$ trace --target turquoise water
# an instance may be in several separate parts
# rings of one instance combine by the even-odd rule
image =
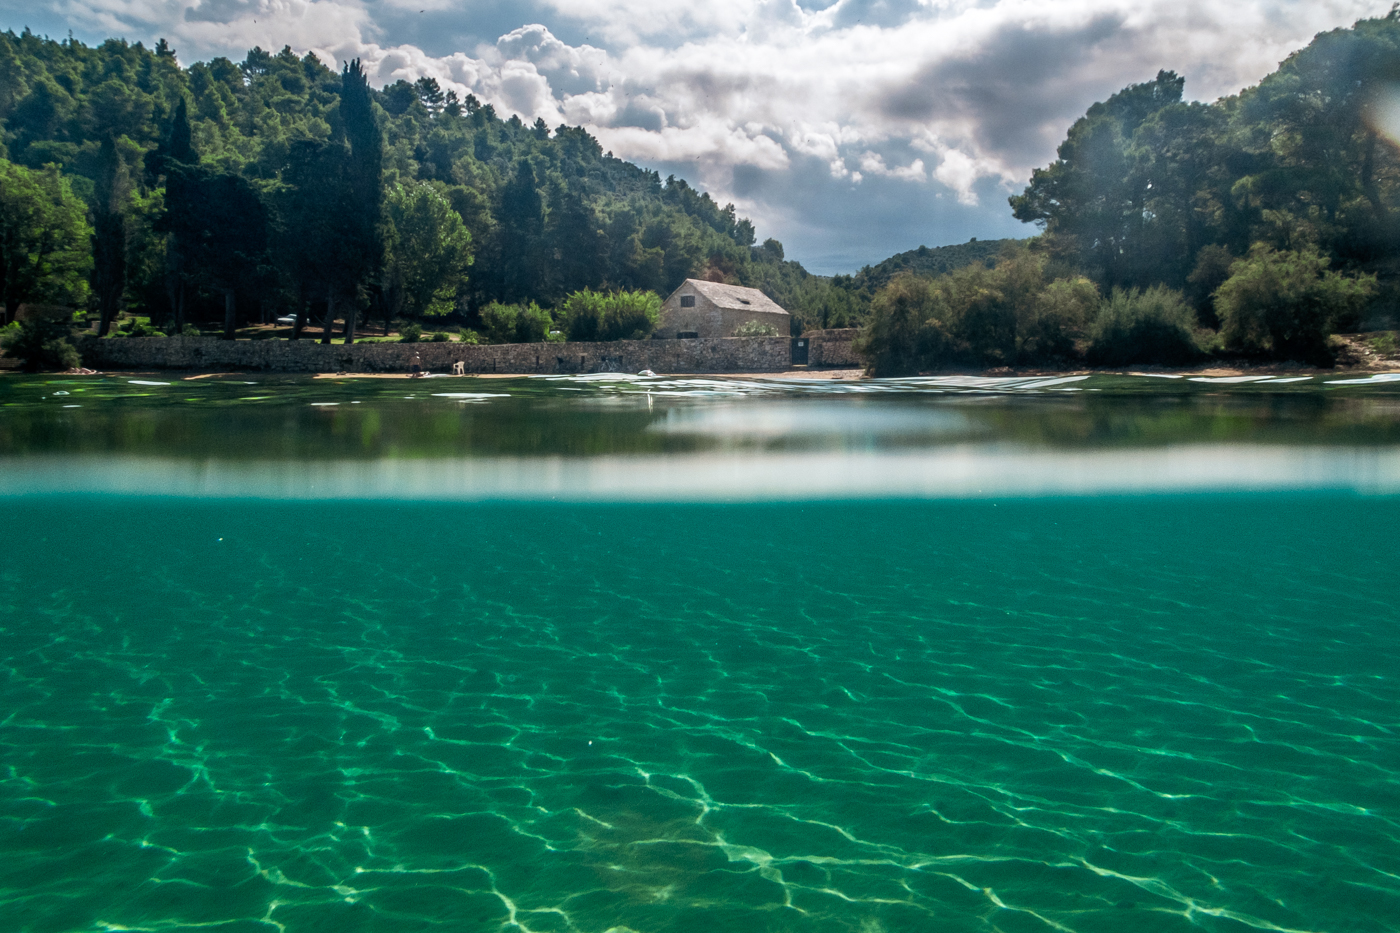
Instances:
[[[32,382],[6,388],[0,625],[0,929],[288,931],[956,931],[1395,930],[1400,912],[1400,588],[1393,396],[1133,394],[1085,403],[1006,394],[927,398],[892,389],[888,406],[786,389],[637,399],[634,386],[507,384],[494,400],[405,399],[403,388],[289,386],[262,426],[224,390],[107,413],[107,436],[46,410]],[[365,413],[338,420],[305,409],[350,394],[385,425],[366,450]],[[768,471],[795,493],[726,494],[749,470]],[[221,447],[208,412],[225,410],[252,449]],[[273,455],[288,422],[305,445],[295,460]],[[871,476],[915,484],[893,499],[861,478]],[[657,469],[677,479],[627,489]],[[532,479],[507,489],[506,468]]]

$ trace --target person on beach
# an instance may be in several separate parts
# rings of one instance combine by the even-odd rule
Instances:
[[[420,354],[415,353],[412,359],[410,369],[410,378],[418,378],[423,376],[421,356]]]

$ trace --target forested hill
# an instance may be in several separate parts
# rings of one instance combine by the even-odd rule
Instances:
[[[359,129],[346,109],[357,77],[331,70],[314,56],[252,49],[241,63],[220,58],[183,67],[163,39],[153,49],[113,38],[95,47],[40,37],[26,32],[0,34],[0,156],[23,169],[61,173],[56,181],[87,207],[88,220],[124,240],[123,256],[104,258],[98,228],[93,289],[120,264],[125,286],[107,301],[163,319],[183,300],[193,316],[221,316],[226,302],[236,303],[240,317],[270,305],[280,312],[315,303],[329,286],[373,316],[391,291],[402,316],[473,312],[490,302],[538,302],[548,309],[579,289],[639,289],[667,293],[687,277],[707,277],[761,288],[800,317],[821,317],[831,285],[785,258],[775,239],[756,245],[753,224],[685,183],[612,157],[585,130],[502,117],[470,95],[462,101],[430,79],[369,89]],[[348,172],[345,191],[376,192],[379,231],[363,243],[335,244],[336,260],[326,256],[328,234],[306,210],[314,197],[336,201],[331,177]],[[448,204],[471,238],[457,237],[454,259],[462,268],[452,294],[412,288],[429,270],[413,267],[412,245],[458,228],[440,209]],[[215,230],[174,214],[237,203],[246,211]],[[70,275],[64,296],[53,274],[41,299],[80,304],[87,276]],[[246,274],[199,266],[202,255],[217,266],[238,252]],[[367,264],[361,274],[338,277],[324,266],[329,262]],[[230,226],[244,228],[253,241],[218,245]],[[398,257],[404,267],[389,288],[384,267]],[[319,241],[323,255],[287,258]],[[208,200],[220,183],[228,197]],[[340,227],[357,230],[353,217]]]
[[[946,274],[976,263],[991,267],[1005,247],[1019,241],[1012,239],[980,240],[974,238],[965,243],[931,248],[924,246],[894,255],[873,266],[865,266],[849,279],[854,287],[872,292],[888,284],[890,280],[899,275],[934,276]]]

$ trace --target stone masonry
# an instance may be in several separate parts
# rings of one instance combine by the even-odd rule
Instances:
[[[77,343],[86,365],[96,369],[180,369],[301,372],[408,372],[417,354],[425,371],[450,374],[454,362],[461,360],[467,373],[549,374],[615,372],[635,373],[648,369],[660,373],[776,372],[791,367],[791,340],[785,336],[768,338],[736,338],[488,345],[469,345],[458,343],[365,343],[350,345],[322,345],[314,341],[260,340],[227,341],[208,337],[129,338],[83,338]]]
[[[812,368],[862,368],[864,364],[855,352],[854,342],[859,332],[856,328],[807,331],[802,336],[809,341],[808,365]]]
[[[737,328],[750,321],[771,326],[779,336],[788,336],[791,329],[791,316],[760,290],[687,278],[663,303],[655,336],[659,338],[676,338],[683,334],[694,335],[686,339],[731,337]]]

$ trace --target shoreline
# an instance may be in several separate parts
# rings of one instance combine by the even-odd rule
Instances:
[[[1287,364],[1224,364],[1204,367],[1172,368],[1145,367],[1134,369],[1087,368],[1058,370],[1035,368],[954,369],[926,371],[916,374],[919,378],[958,377],[981,378],[1062,378],[1076,376],[1109,375],[1166,378],[1204,377],[1209,378],[1303,376],[1400,373],[1400,360],[1389,364],[1339,366],[1325,369]],[[149,368],[133,369],[109,369],[79,373],[66,371],[28,373],[18,368],[0,367],[0,376],[159,376],[174,381],[194,381],[224,377],[272,376],[298,376],[318,380],[358,379],[405,380],[417,378],[494,380],[524,378],[567,378],[571,376],[602,376],[608,373],[549,374],[527,373],[468,373],[460,375],[430,372],[417,377],[409,373],[361,372],[318,373],[260,370],[222,370],[191,373]],[[839,369],[696,373],[654,373],[654,377],[678,379],[759,379],[801,381],[876,381],[862,369]],[[620,376],[634,377],[638,374],[618,372]]]

